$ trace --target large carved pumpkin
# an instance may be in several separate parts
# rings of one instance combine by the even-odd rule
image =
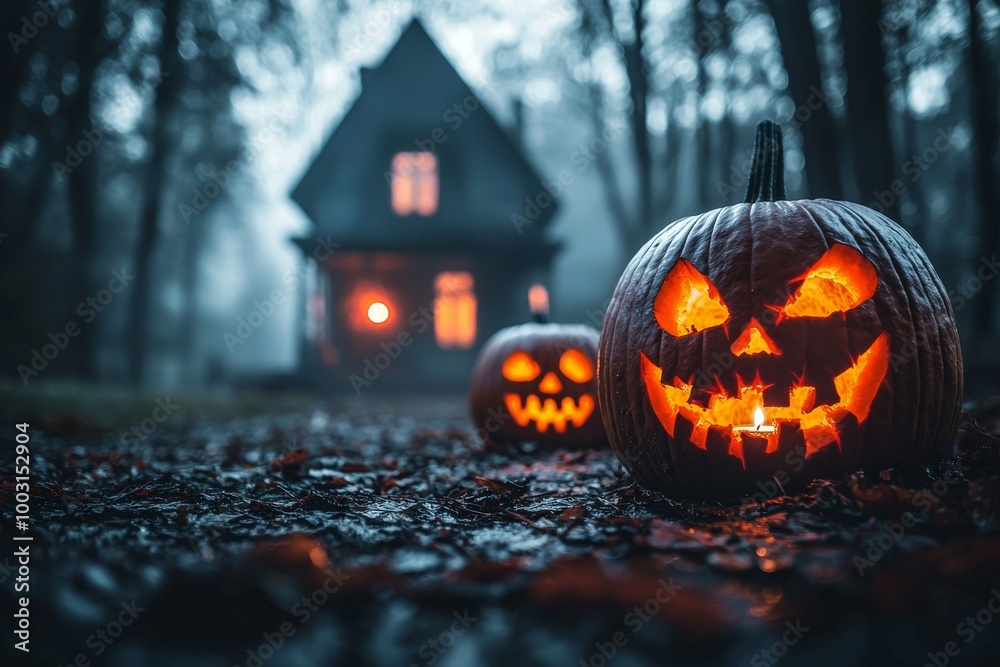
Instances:
[[[550,323],[540,316],[537,321],[500,330],[485,343],[474,368],[470,392],[472,413],[482,438],[499,442],[512,441],[536,442],[551,445],[591,446],[607,442],[597,405],[596,357],[599,334],[593,327]]]
[[[826,200],[784,201],[781,129],[770,122],[759,126],[746,202],[674,222],[647,243],[631,261],[617,285],[603,326],[599,354],[600,405],[611,445],[627,469],[644,485],[681,497],[730,498],[766,487],[794,488],[815,477],[915,463],[940,456],[954,434],[960,412],[963,370],[954,316],[943,286],[922,249],[901,227],[875,211],[856,204]]]

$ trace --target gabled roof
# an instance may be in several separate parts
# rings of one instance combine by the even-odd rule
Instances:
[[[362,92],[290,195],[316,224],[318,233],[328,233],[343,241],[384,239],[391,232],[395,244],[405,246],[408,238],[425,238],[435,234],[507,239],[512,246],[545,242],[542,232],[558,207],[515,141],[504,131],[455,70],[416,18],[405,29],[396,44],[377,67],[362,71]],[[441,196],[437,213],[427,218],[400,218],[391,212],[387,174],[392,156],[398,151],[434,150],[438,157]],[[528,225],[514,226],[514,215],[531,221]]]

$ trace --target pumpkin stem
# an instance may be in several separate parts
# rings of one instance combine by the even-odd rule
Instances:
[[[745,199],[745,203],[772,202],[785,199],[783,148],[782,131],[780,126],[771,121],[764,121],[758,124],[748,185]]]

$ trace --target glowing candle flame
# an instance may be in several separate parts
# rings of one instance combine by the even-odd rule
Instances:
[[[764,411],[759,405],[754,412],[754,421],[755,429],[759,430],[764,423],[765,419]]]
[[[538,314],[548,316],[549,312],[549,297],[548,290],[542,284],[534,284],[529,288],[528,297],[530,312],[534,314]]]

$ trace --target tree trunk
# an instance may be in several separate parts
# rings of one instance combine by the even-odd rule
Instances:
[[[815,198],[843,199],[843,190],[840,170],[841,162],[837,127],[824,93],[822,72],[808,4],[805,0],[767,0],[774,21],[786,71],[789,78],[789,90],[796,109],[792,123],[802,132],[806,167],[806,178],[809,196]]]
[[[892,192],[896,176],[895,159],[889,127],[884,55],[882,47],[882,2],[878,0],[840,0],[841,14],[841,32],[844,44],[844,60],[847,77],[846,112],[856,183],[861,204],[876,203],[888,217],[898,221],[899,197]]]
[[[638,187],[637,225],[641,236],[646,237],[653,226],[652,203],[652,186],[653,168],[647,117],[648,95],[649,83],[643,54],[645,22],[644,12],[645,0],[635,0],[632,17],[635,36],[633,42],[623,45],[626,69],[630,88],[633,144],[636,156]]]
[[[906,229],[928,253],[933,261],[940,259],[932,254],[937,248],[928,247],[928,232],[930,211],[925,204],[922,184],[916,184],[908,191],[909,199],[913,212]],[[901,154],[908,155],[918,150],[919,127],[917,120],[911,112],[908,103],[903,111],[902,125],[903,133],[903,144]],[[905,80],[909,79],[908,73]],[[903,223],[903,219],[897,221]]]
[[[985,3],[980,0],[969,0],[970,24],[970,61],[973,96],[974,151],[976,156],[980,217],[980,249],[984,257],[991,258],[1000,252],[1000,172],[997,167],[997,149],[1000,138],[997,115],[1000,98],[997,93],[997,76],[991,65],[992,60],[982,34],[983,28],[980,10]],[[997,279],[983,281],[983,293],[977,299],[974,320],[975,334],[980,347],[984,349],[992,333],[994,307],[997,296]]]
[[[659,221],[676,219],[679,215],[680,208],[677,201],[677,194],[680,190],[679,178],[682,137],[676,120],[672,112],[675,107],[677,100],[683,99],[684,87],[676,80],[672,85],[668,98],[667,125],[663,143],[664,165],[660,196],[656,197],[655,218]]]
[[[918,145],[920,134],[920,127],[917,119],[911,110],[907,93],[913,76],[914,68],[907,58],[907,53],[913,38],[913,29],[909,26],[902,26],[893,33],[894,41],[892,48],[900,62],[902,71],[901,75],[900,92],[904,100],[902,118],[902,146],[899,155],[911,155],[919,150]],[[929,255],[935,265],[941,258],[938,247],[928,246],[931,217],[931,211],[926,205],[924,194],[924,184],[917,184],[908,191],[908,199],[913,212],[908,225],[908,231]],[[915,19],[915,23],[928,18],[918,13]]]
[[[96,70],[102,58],[94,37],[101,34],[106,13],[106,2],[96,0],[78,5],[76,61],[79,67],[78,89],[66,106],[67,123],[66,142],[74,148],[84,143],[91,147],[88,155],[81,155],[80,163],[66,176],[70,219],[73,232],[73,252],[69,291],[74,297],[70,302],[72,308],[94,295],[96,282],[94,272],[98,254],[97,234],[98,148],[104,136],[93,124],[91,97]],[[83,322],[74,344],[75,352],[75,371],[81,378],[92,379],[96,377],[97,338],[94,323]]]
[[[150,159],[145,176],[144,199],[134,263],[135,281],[130,307],[128,330],[129,379],[134,386],[145,382],[147,365],[150,355],[150,326],[156,292],[153,282],[153,262],[158,241],[166,168],[173,136],[170,131],[170,113],[175,101],[175,88],[179,76],[178,33],[181,0],[164,0],[163,11],[165,17],[158,59],[161,75],[154,102],[154,120]]]
[[[41,48],[43,40],[39,35],[22,43],[19,38],[23,28],[22,22],[24,17],[31,15],[38,10],[34,2],[21,0],[6,0],[0,8],[0,35],[5,36],[4,57],[0,59],[0,89],[5,93],[0,106],[0,142],[6,140],[15,129],[17,119],[26,109],[18,97],[22,86],[30,77],[30,65],[33,55],[37,49]]]
[[[705,63],[713,44],[710,40],[713,36],[708,27],[712,18],[708,9],[698,2],[694,2],[692,8],[692,16],[694,23],[695,47],[695,57],[698,70],[696,80],[697,104],[694,134],[694,144],[696,155],[696,174],[695,178],[697,199],[694,210],[704,210],[717,207],[711,205],[717,196],[711,177],[711,136],[707,122],[702,113],[701,107],[707,94],[707,78]]]
[[[736,87],[731,67],[723,80],[724,99],[724,112],[717,125],[717,144],[713,153],[715,157],[716,177],[712,179],[714,185],[712,194],[720,196],[710,208],[722,207],[737,203],[741,200],[728,195],[723,195],[724,190],[723,186],[731,177],[731,171],[734,159],[735,133],[735,126],[730,112],[732,107],[733,92]],[[727,21],[719,21],[718,47],[720,52],[724,52],[732,58],[732,36]],[[723,3],[722,12],[726,12],[727,6]]]
[[[11,235],[8,248],[15,244],[25,247],[30,244],[33,233],[44,207],[53,175],[51,163],[62,159],[61,153],[67,124],[39,119],[40,115],[23,105],[18,94],[30,79],[30,64],[35,53],[44,46],[43,36],[37,35],[25,43],[18,42],[4,46],[13,52],[12,56],[0,59],[0,90],[5,93],[0,104],[0,146],[14,134],[31,134],[37,141],[35,155],[31,161],[0,172],[0,217],[4,222],[3,233]],[[20,37],[23,18],[38,10],[34,2],[6,2],[0,9],[0,35]],[[10,263],[0,261],[0,272]]]
[[[200,280],[200,266],[205,236],[206,217],[200,215],[184,229],[183,248],[182,273],[180,279],[184,303],[179,332],[179,348],[184,376],[191,385],[197,384],[205,379],[201,369],[197,362],[197,337],[200,318],[198,295]]]
[[[603,185],[602,189],[608,209],[612,216],[623,255],[626,259],[637,250],[638,233],[633,220],[629,213],[609,149],[595,153],[594,162]],[[589,91],[591,102],[591,119],[595,136],[602,136],[606,127],[603,119],[604,109],[601,99],[602,93],[599,87],[591,87]]]

